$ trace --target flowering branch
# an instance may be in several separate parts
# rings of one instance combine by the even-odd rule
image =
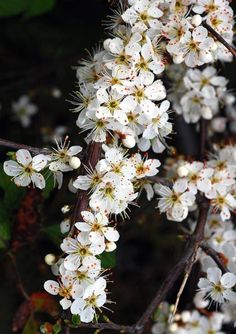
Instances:
[[[230,45],[224,38],[209,25],[205,22],[203,20],[202,24],[217,40],[225,46],[234,57],[236,57],[236,48],[235,50],[234,46]]]
[[[30,146],[23,144],[15,143],[15,142],[0,138],[0,146],[16,149],[25,149],[35,154],[42,154],[49,153],[49,149],[45,148],[39,148]]]

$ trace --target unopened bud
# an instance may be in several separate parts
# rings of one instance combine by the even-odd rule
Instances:
[[[213,115],[211,108],[207,106],[203,107],[201,111],[202,115],[203,118],[208,120],[212,119]]]
[[[69,205],[65,205],[61,208],[61,212],[64,214],[68,213],[70,210],[70,206]]]
[[[70,220],[68,219],[63,220],[60,224],[60,230],[62,234],[64,234],[68,232],[69,232],[70,228]]]
[[[70,158],[69,161],[69,165],[74,169],[76,169],[80,167],[81,163],[80,159],[77,157],[74,156]]]
[[[193,16],[191,21],[192,25],[196,27],[200,25],[202,22],[202,17],[198,14],[197,14]]]
[[[183,166],[179,166],[177,169],[177,173],[179,176],[180,177],[185,177],[187,176],[189,172],[188,168],[184,165]]]
[[[122,139],[122,142],[125,147],[129,148],[133,148],[135,146],[136,142],[134,137],[130,135],[126,135],[124,139]]]

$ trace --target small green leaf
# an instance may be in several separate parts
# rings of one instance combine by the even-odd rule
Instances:
[[[46,227],[43,228],[42,231],[46,236],[58,246],[61,242],[62,241],[62,237],[59,224],[56,224]]]
[[[100,255],[101,263],[103,268],[111,268],[115,267],[116,263],[116,252],[114,251],[112,252],[105,252]]]
[[[10,237],[11,237],[10,224],[9,215],[7,211],[4,206],[3,202],[1,200],[0,205],[0,249],[1,249],[6,247],[6,242],[9,241]]]
[[[56,0],[30,0],[29,4],[25,13],[24,12],[24,16],[28,18],[34,16],[40,15],[51,10],[54,7]]]
[[[73,314],[71,319],[72,323],[74,326],[78,326],[80,323],[80,319],[79,315],[77,315]]]
[[[58,324],[53,325],[53,334],[56,334],[60,333],[62,329],[60,324],[56,323]]]
[[[46,186],[42,191],[43,196],[46,200],[50,195],[51,193],[54,188],[55,183],[54,180],[53,174],[49,175],[51,176],[45,176],[46,184]]]
[[[38,324],[32,316],[27,322],[23,330],[22,334],[34,334],[38,332],[38,326],[39,326]]]
[[[0,16],[5,17],[11,16],[18,15],[22,13],[26,10],[28,4],[28,0],[0,0]]]

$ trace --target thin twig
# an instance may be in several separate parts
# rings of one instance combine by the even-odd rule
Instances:
[[[23,144],[15,143],[15,142],[0,138],[0,146],[16,149],[25,149],[35,154],[43,154],[50,153],[50,149],[44,148],[39,148],[30,146]]]
[[[231,45],[217,32],[209,25],[204,21],[203,20],[202,24],[218,41],[225,46],[234,57],[236,57],[236,51],[235,47]]]
[[[10,252],[8,252],[7,255],[8,255],[10,259],[15,272],[15,279],[16,277],[18,287],[23,297],[27,300],[31,299],[30,298],[30,297],[26,290],[24,286],[19,272],[17,266],[16,261],[14,255]]]
[[[222,271],[224,273],[228,272],[229,271],[227,267],[223,262],[221,258],[219,253],[217,252],[206,243],[203,242],[200,246],[205,253],[211,257]]]

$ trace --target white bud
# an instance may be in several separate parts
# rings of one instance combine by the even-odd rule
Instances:
[[[81,163],[80,159],[78,157],[72,156],[74,157],[70,157],[69,161],[69,165],[74,169],[76,169],[80,167]]]
[[[202,22],[202,17],[198,14],[197,14],[193,16],[191,21],[192,25],[196,27],[200,25]]]
[[[70,228],[70,220],[68,219],[63,220],[60,224],[60,230],[62,234],[64,234],[68,232],[69,232]]]
[[[129,148],[133,148],[135,146],[136,142],[134,137],[130,135],[126,135],[124,139],[122,139],[122,142],[125,147]]]
[[[224,132],[226,127],[226,122],[227,122],[226,118],[222,117],[216,117],[218,118],[213,118],[211,122],[211,126],[214,131],[220,133]]]
[[[56,258],[57,257],[53,254],[50,254],[50,253],[46,255],[44,259],[45,263],[51,266],[51,265],[55,264]]]
[[[69,205],[65,205],[61,208],[61,212],[64,214],[68,213],[70,210],[70,206]]]
[[[177,169],[177,173],[179,176],[180,177],[185,177],[187,176],[189,172],[188,168],[184,165],[183,166],[179,166]]]
[[[212,119],[213,115],[211,108],[207,106],[204,106],[201,111],[202,116],[203,118],[208,120],[211,119]]]
[[[112,40],[109,38],[105,40],[104,39],[103,45],[104,49],[108,51],[109,51],[109,47]]]
[[[194,303],[197,308],[201,308],[201,309],[205,308],[209,305],[209,301],[205,299],[204,300],[204,295],[201,294],[203,293],[197,293],[194,297],[193,302],[194,300]]]
[[[173,57],[173,61],[175,64],[179,64],[183,62],[184,60],[184,59],[183,55],[176,55],[174,56]]]
[[[231,94],[228,94],[224,96],[224,101],[226,105],[232,105],[235,101],[235,96]]]

